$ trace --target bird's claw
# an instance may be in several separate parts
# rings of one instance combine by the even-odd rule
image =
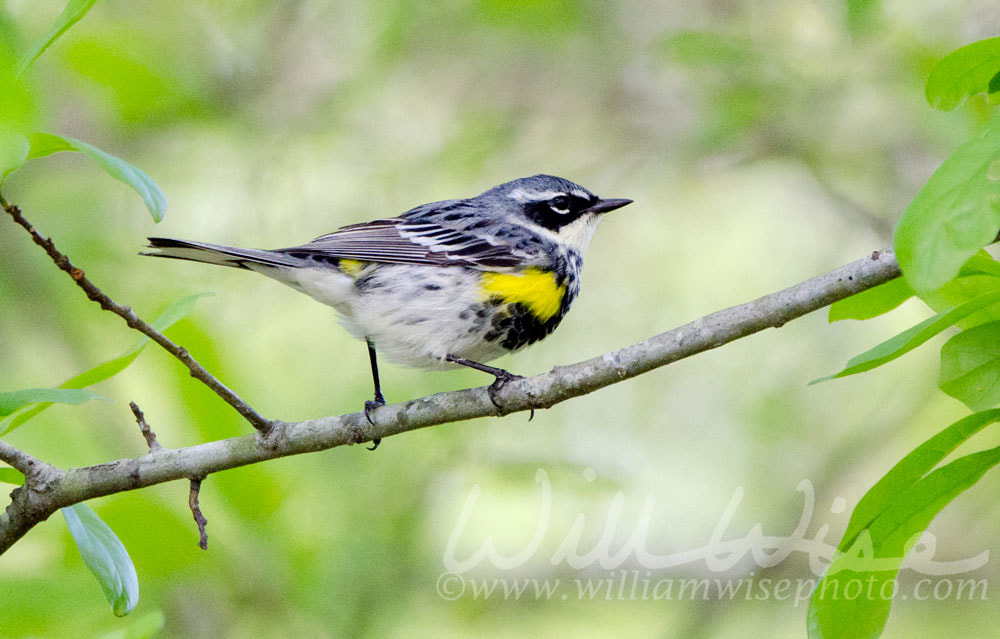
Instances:
[[[376,409],[386,404],[384,397],[379,393],[371,400],[366,401],[364,405],[364,413],[367,420],[373,427],[375,424],[371,413]],[[381,442],[381,438],[374,438],[372,441],[372,446],[366,448],[372,452],[377,448]]]
[[[496,394],[509,382],[519,379],[523,379],[523,376],[522,376],[505,371],[501,371],[500,373],[495,375],[495,379],[493,383],[486,388],[490,399],[496,408],[502,409],[502,406],[497,402]]]
[[[385,400],[381,398],[377,398],[375,399],[366,401],[364,405],[364,413],[367,420],[373,427],[375,424],[372,415],[372,411],[386,404]]]
[[[502,412],[504,408],[497,400],[496,394],[509,382],[524,378],[523,376],[511,373],[503,370],[501,374],[496,374],[494,382],[486,388],[490,399],[494,406]],[[535,409],[531,409],[529,420],[533,419]]]

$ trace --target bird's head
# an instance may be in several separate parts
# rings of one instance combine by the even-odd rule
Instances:
[[[599,221],[604,214],[631,203],[630,199],[602,199],[576,183],[560,177],[541,174],[530,177],[520,178],[497,186],[477,197],[488,199],[506,213],[509,221],[529,228],[562,244],[582,253],[588,244]]]

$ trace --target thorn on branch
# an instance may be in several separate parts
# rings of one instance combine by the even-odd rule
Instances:
[[[155,434],[151,429],[145,419],[144,414],[134,401],[128,404],[135,418],[150,451],[153,452],[163,449],[162,445],[159,443]]]
[[[206,529],[207,521],[201,511],[199,504],[199,495],[202,482],[205,477],[190,478],[189,505],[198,528],[200,537],[198,545],[203,550],[207,550],[208,540]]]

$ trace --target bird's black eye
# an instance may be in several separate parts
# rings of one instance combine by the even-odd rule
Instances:
[[[569,200],[567,196],[564,195],[560,195],[553,198],[549,201],[549,205],[552,210],[558,213],[564,214],[569,212]]]

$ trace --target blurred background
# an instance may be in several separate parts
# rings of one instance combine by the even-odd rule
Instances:
[[[923,81],[935,61],[957,46],[997,33],[1000,9],[994,2],[697,1],[265,2],[159,3],[103,0],[34,65],[31,85],[42,114],[39,128],[83,139],[141,166],[162,186],[171,204],[164,222],[154,225],[136,194],[81,157],[65,154],[30,163],[5,185],[4,194],[113,298],[151,319],[181,296],[214,291],[168,333],[267,417],[298,420],[358,410],[371,393],[366,349],[337,326],[333,311],[270,280],[238,271],[137,257],[148,234],[266,248],[297,244],[349,223],[395,214],[426,201],[473,195],[508,179],[543,172],[569,177],[601,195],[636,200],[603,222],[586,257],[582,296],[553,338],[497,364],[526,376],[594,356],[812,277],[890,244],[894,221],[941,160],[973,132],[983,113],[973,104],[954,114],[935,112],[923,100]],[[836,543],[857,500],[899,457],[967,411],[936,388],[937,350],[928,346],[869,374],[807,387],[867,348],[928,315],[916,301],[875,322],[828,325],[824,311],[544,411],[435,427],[387,439],[375,454],[351,446],[211,475],[201,489],[210,549],[201,552],[181,481],[90,503],[123,540],[138,570],[142,598],[132,617],[114,619],[58,515],[33,530],[0,560],[0,636],[100,636],[162,611],[165,637],[458,637],[473,636],[800,637],[805,635],[805,601],[686,596],[646,601],[625,595],[579,597],[576,582],[638,574],[641,579],[810,579],[808,556],[798,552],[769,569],[748,558],[719,573],[701,560],[655,570],[624,548],[630,539],[655,556],[693,552],[716,536],[789,535],[803,516],[802,479],[816,492],[805,538]],[[250,433],[249,426],[163,352],[151,347],[128,370],[94,389],[115,401],[56,407],[4,439],[62,468],[145,454],[127,402],[138,401],[164,446],[178,447]],[[0,220],[0,389],[52,386],[128,349],[139,337],[88,301],[9,220]],[[994,551],[1000,521],[989,476],[934,520],[937,559],[958,560]],[[886,637],[928,636],[950,630],[974,637],[996,632],[991,602],[952,598],[896,601]],[[21,52],[43,35],[64,5],[56,0],[6,0],[1,27],[4,45]],[[472,371],[428,373],[385,365],[381,381],[390,402],[489,382]],[[529,580],[562,584],[553,596],[476,594],[470,582]],[[440,587],[450,558],[467,563],[459,594]],[[488,542],[513,563],[469,559]],[[994,561],[965,576],[999,581]],[[735,496],[741,498],[726,527],[719,524]],[[907,585],[924,576],[904,570]]]

